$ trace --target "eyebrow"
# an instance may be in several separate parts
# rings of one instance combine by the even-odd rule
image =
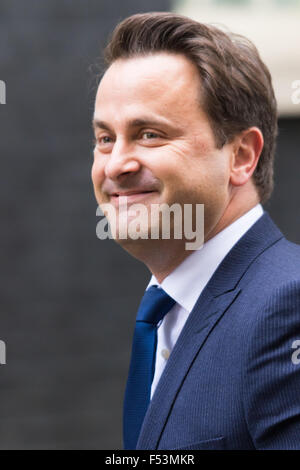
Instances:
[[[153,127],[151,126],[157,127],[162,126],[175,129],[174,128],[167,120],[163,120],[154,119],[146,117],[140,117],[142,118],[137,118],[129,120],[127,126],[128,128],[133,127],[139,127],[146,126]],[[93,119],[92,124],[94,129],[99,128],[107,130],[111,132],[112,132],[112,130],[109,124],[104,121],[96,119]]]

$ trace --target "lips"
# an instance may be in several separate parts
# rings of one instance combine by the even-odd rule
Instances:
[[[141,199],[145,198],[150,194],[156,192],[155,190],[145,190],[139,189],[141,190],[135,190],[123,192],[116,192],[111,194],[111,201],[116,203],[120,203],[121,202],[120,197],[124,202],[128,203],[131,203],[139,201]]]
[[[137,194],[143,194],[151,192],[155,192],[152,190],[134,190],[136,191],[119,192],[112,193],[111,196],[117,197],[128,196],[134,195]]]

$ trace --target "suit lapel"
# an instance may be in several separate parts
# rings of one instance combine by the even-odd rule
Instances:
[[[146,414],[137,445],[137,449],[156,449],[168,417],[177,394],[197,354],[203,346],[208,336],[228,309],[237,298],[241,290],[237,284],[249,266],[257,256],[283,236],[266,212],[241,239],[233,248],[220,265],[203,291],[193,309],[177,341],[158,384]]]

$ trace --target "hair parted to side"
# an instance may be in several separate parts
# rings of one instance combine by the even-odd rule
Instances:
[[[214,26],[200,23],[187,17],[167,12],[153,12],[130,16],[117,25],[105,50],[105,60],[108,66],[118,59],[135,57],[160,52],[180,53],[190,59],[198,69],[201,85],[201,94],[199,100],[211,123],[216,141],[216,145],[220,148],[242,131],[252,126],[258,127],[264,136],[264,146],[256,168],[252,177],[262,204],[268,200],[273,190],[273,166],[277,132],[277,107],[270,73],[252,42],[240,35],[224,32]]]

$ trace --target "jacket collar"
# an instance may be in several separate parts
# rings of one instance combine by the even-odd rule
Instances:
[[[175,300],[177,304],[190,313],[197,301],[203,290],[218,267],[229,252],[238,241],[254,224],[263,214],[262,204],[258,204],[219,232],[214,236],[203,244],[200,249],[193,251],[159,284],[153,274],[148,287],[152,284],[157,284],[161,286],[167,294]]]

